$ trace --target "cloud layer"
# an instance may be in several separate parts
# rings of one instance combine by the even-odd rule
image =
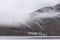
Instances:
[[[21,23],[25,23],[27,20],[25,19],[29,19],[29,13],[33,12],[33,11],[42,7],[54,4],[59,3],[59,0],[49,0],[51,1],[47,0],[0,0],[0,24],[7,24],[5,25],[9,24],[8,25],[12,24],[10,25],[15,24],[19,22]]]

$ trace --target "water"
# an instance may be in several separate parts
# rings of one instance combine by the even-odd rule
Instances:
[[[0,39],[9,39],[9,40],[13,39],[17,40],[22,39],[29,39],[27,40],[32,39],[60,39],[60,37],[58,36],[0,36]]]

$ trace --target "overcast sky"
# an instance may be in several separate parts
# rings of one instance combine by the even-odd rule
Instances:
[[[58,4],[56,3],[60,3],[60,1],[58,0],[0,0],[0,24],[14,24],[16,22],[26,22],[25,19],[28,19],[28,14],[31,12],[36,11],[34,10],[41,8],[42,7]]]
[[[39,8],[40,7],[49,6],[54,5],[60,3],[60,0],[35,0],[33,1],[35,5]]]

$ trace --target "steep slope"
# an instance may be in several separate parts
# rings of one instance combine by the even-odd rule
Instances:
[[[37,10],[31,14],[32,16],[31,17],[34,21],[35,22],[39,24],[40,24],[40,29],[42,29],[47,35],[54,36],[60,36],[60,4],[57,4],[57,5],[46,7],[42,8],[38,10]]]
[[[60,4],[56,4],[58,5],[48,6],[50,7],[44,7],[33,12],[29,14],[29,19],[27,19],[27,23],[25,24],[21,24],[17,26],[9,26],[11,27],[7,26],[5,27],[4,25],[0,25],[0,35],[7,35],[12,36],[10,35],[19,36],[34,36],[32,35],[37,36],[35,35],[42,36],[46,36],[44,35],[51,36],[60,36]]]

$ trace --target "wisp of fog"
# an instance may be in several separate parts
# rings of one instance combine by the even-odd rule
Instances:
[[[39,0],[0,0],[0,26],[2,24],[2,25],[17,25],[18,23],[21,23],[24,24],[25,23],[26,24],[26,22],[30,19],[30,16],[28,15],[34,11],[42,7],[44,7],[44,5],[43,4],[46,3],[46,5],[45,6],[48,5],[47,3],[48,3],[48,0],[47,0],[44,2],[44,0],[43,1],[42,0],[39,2]],[[51,16],[52,14],[46,14],[45,12],[44,14],[40,14],[41,17],[47,17],[47,15],[50,15]],[[57,0],[51,1],[49,5],[51,5],[51,3],[56,4],[58,1]],[[39,5],[38,2],[39,2]],[[56,3],[55,2],[56,1]],[[42,2],[40,3],[40,2]],[[42,6],[40,7],[40,6]],[[46,2],[47,1],[47,2]],[[44,2],[44,3],[43,2]],[[38,5],[37,4],[38,4]],[[46,15],[45,15],[46,14]],[[44,15],[44,16],[43,16]]]

